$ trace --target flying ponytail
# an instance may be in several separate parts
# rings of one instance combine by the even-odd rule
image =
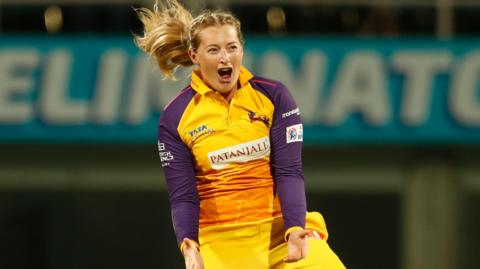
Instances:
[[[175,80],[174,72],[180,66],[189,66],[194,65],[188,55],[188,50],[190,46],[189,36],[191,23],[193,19],[191,13],[175,0],[167,0],[160,4],[156,3],[154,9],[140,8],[136,10],[139,18],[144,26],[144,31],[143,36],[135,36],[135,42],[138,47],[147,53],[155,59],[160,69],[167,78]]]

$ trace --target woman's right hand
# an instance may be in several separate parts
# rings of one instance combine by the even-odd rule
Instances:
[[[196,243],[192,240],[185,238],[183,241],[184,244],[183,249],[183,254],[185,261],[186,269],[204,269],[204,264],[199,250]]]

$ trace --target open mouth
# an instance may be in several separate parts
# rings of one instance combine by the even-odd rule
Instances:
[[[223,80],[230,80],[232,74],[232,70],[233,71],[231,67],[223,67],[218,69],[218,73],[222,81]]]

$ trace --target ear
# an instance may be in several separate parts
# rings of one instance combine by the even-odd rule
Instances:
[[[188,54],[190,58],[193,63],[198,65],[199,64],[198,61],[196,52],[192,49],[191,48],[188,50]]]

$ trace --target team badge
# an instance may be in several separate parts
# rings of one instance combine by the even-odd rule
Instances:
[[[255,121],[260,121],[264,123],[268,128],[270,124],[270,120],[267,116],[263,115],[250,111],[248,114],[249,117],[251,122],[253,123]]]
[[[299,142],[303,141],[303,125],[301,124],[295,124],[297,125],[293,125],[286,128],[286,143]]]

